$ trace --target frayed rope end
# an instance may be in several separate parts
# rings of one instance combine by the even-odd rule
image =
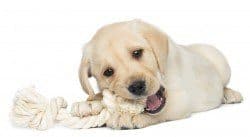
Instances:
[[[43,96],[37,92],[36,91],[34,86],[30,86],[32,87],[25,88],[17,92],[15,97],[14,100],[14,105],[11,114],[11,119],[14,124],[21,127],[27,127],[36,129],[41,130],[45,130],[52,126],[53,126],[55,118],[60,108],[64,108],[68,107],[66,101],[62,98],[55,98],[50,101],[52,102],[50,102]],[[54,105],[49,105],[51,104],[56,104]]]

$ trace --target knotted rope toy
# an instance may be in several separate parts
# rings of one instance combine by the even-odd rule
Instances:
[[[102,100],[86,101],[73,103],[71,110],[71,112],[67,112],[67,102],[61,97],[57,97],[50,100],[47,99],[36,91],[34,87],[29,87],[17,92],[16,96],[14,100],[14,104],[11,115],[12,116],[12,120],[17,126],[32,128],[40,130],[45,130],[51,127],[57,123],[70,128],[82,129],[83,128],[85,129],[95,127],[100,127],[106,123],[114,114],[121,113],[129,113],[132,115],[136,115],[142,113],[144,110],[144,106],[136,103],[130,102],[118,96],[107,90],[103,90],[103,96]]]

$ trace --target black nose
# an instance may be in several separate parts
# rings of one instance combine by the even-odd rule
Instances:
[[[132,83],[128,88],[128,89],[132,94],[137,95],[141,95],[145,92],[146,88],[146,86],[145,81],[136,81]]]

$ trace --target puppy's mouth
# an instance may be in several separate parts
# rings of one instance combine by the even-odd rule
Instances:
[[[165,92],[165,88],[162,86],[160,86],[159,90],[154,94],[147,97],[146,104],[145,112],[152,114],[155,114],[162,110],[162,109],[165,105],[166,99],[164,92]]]

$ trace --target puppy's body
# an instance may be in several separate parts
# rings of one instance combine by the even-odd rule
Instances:
[[[106,26],[99,30],[90,42],[86,46],[79,73],[84,90],[90,95],[90,99],[94,97],[94,93],[87,80],[87,72],[97,79],[98,86],[102,90],[106,88],[114,92],[120,96],[136,102],[145,104],[145,108],[152,109],[159,108],[159,112],[152,114],[146,112],[142,114],[134,116],[130,116],[126,114],[115,117],[106,124],[109,126],[115,128],[127,127],[128,128],[139,128],[160,122],[184,118],[188,117],[192,113],[212,109],[217,107],[224,103],[240,102],[242,98],[238,92],[226,88],[230,78],[230,68],[224,56],[216,49],[211,46],[205,45],[198,45],[182,46],[175,43],[165,34],[154,27],[141,21],[133,21],[118,23]],[[167,99],[163,103],[165,104],[163,108],[159,107],[159,100],[154,99],[160,90],[165,88],[164,95],[160,100]],[[134,56],[134,51],[138,52],[143,50],[143,56]],[[138,89],[138,83],[145,83],[141,84]],[[102,76],[105,74],[112,74],[107,76]],[[151,104],[147,102],[151,99]]]
[[[163,76],[163,80],[166,85],[168,97],[168,102],[166,106],[166,112],[169,115],[167,120],[177,119],[188,116],[193,112],[208,110],[217,107],[222,103],[223,97],[223,90],[227,83],[229,79],[230,75],[230,69],[227,63],[222,55],[214,48],[209,46],[201,45],[190,46],[184,47],[171,42],[169,45],[169,53],[167,61],[167,68]],[[206,55],[200,54],[204,51],[206,51]],[[217,68],[220,68],[225,71],[222,72]],[[221,61],[218,65],[217,58]],[[209,60],[214,58],[216,58],[215,60]],[[180,98],[177,101],[176,98]]]

